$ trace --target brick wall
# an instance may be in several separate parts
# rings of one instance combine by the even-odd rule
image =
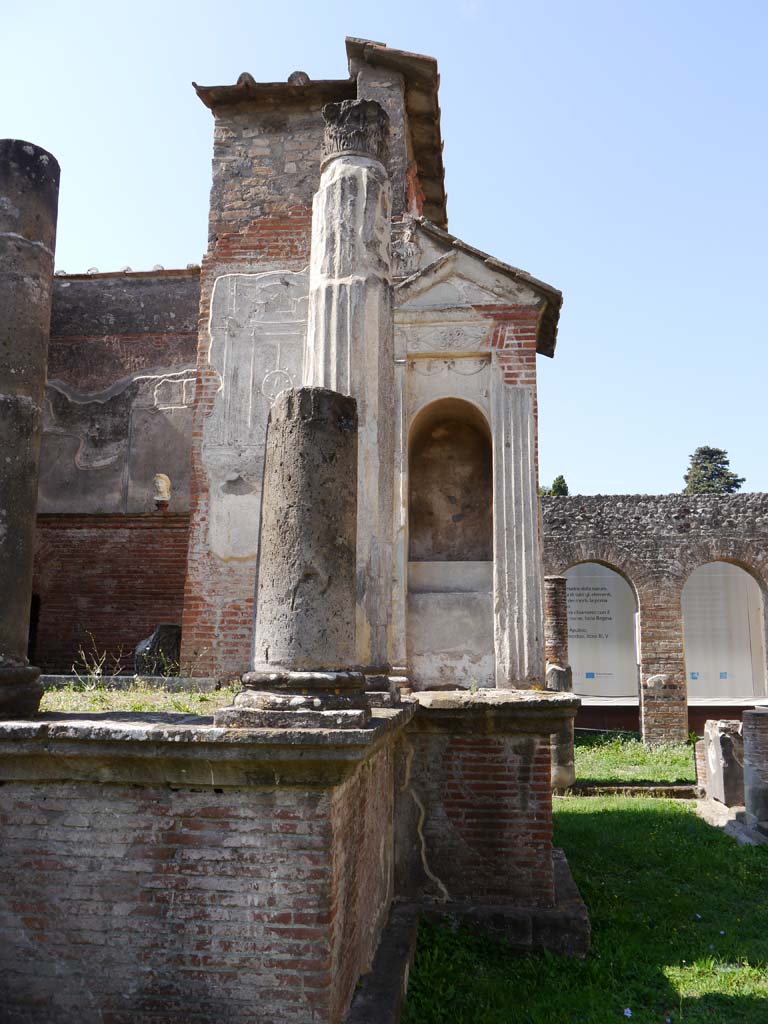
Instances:
[[[390,754],[382,749],[337,788],[180,789],[73,782],[8,782],[0,788],[0,926],[5,940],[0,948],[0,1018],[9,1024],[97,1024],[160,1024],[226,1021],[230,1024],[306,1024],[311,1021],[339,1024],[360,974],[370,963],[390,901],[392,772]]]
[[[549,574],[561,573],[578,562],[595,561],[608,565],[626,578],[636,591],[640,616],[641,718],[644,737],[651,742],[686,739],[688,727],[682,612],[682,589],[689,575],[697,567],[713,561],[732,562],[746,569],[757,581],[765,595],[768,590],[768,493],[727,495],[595,496],[546,497],[542,501],[545,572]]]
[[[108,664],[122,652],[123,667],[133,670],[133,650],[140,640],[150,635],[159,622],[181,622],[188,535],[187,516],[41,516],[37,520],[33,591],[40,600],[34,661],[44,672],[69,673],[78,656],[78,648],[108,652]]]
[[[551,845],[551,756],[548,736],[502,735],[467,735],[429,730],[418,715],[408,730],[403,763],[403,785],[398,802],[398,836],[409,837],[398,843],[397,888],[399,896],[437,901],[550,906],[555,898]]]
[[[768,835],[768,709],[744,712],[743,720],[744,792],[747,817],[749,823],[758,827]]]

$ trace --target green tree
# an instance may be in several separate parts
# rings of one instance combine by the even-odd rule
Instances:
[[[684,476],[685,486],[683,493],[691,494],[702,493],[733,493],[739,490],[745,480],[729,470],[729,458],[726,450],[703,446],[696,449],[690,457],[690,465],[688,471]]]
[[[569,493],[568,485],[563,475],[558,475],[554,480],[550,492],[552,496],[567,496]]]
[[[563,475],[558,475],[554,480],[550,487],[540,486],[538,492],[540,496],[567,496],[569,493],[568,486]]]

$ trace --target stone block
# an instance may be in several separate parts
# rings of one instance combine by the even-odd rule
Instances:
[[[738,720],[709,720],[705,726],[705,736],[707,775],[707,790],[708,796],[728,806],[736,806],[744,804],[744,779],[742,725]]]

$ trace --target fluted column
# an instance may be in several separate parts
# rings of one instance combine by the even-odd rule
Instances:
[[[507,385],[503,380],[501,368],[494,363],[491,390],[492,433],[494,438],[494,471],[493,494],[494,528],[494,634],[497,689],[539,687],[544,686],[543,579],[538,499],[536,481],[536,430],[532,391],[527,388]]]
[[[357,401],[359,428],[356,627],[358,663],[369,671],[386,671],[390,663],[389,636],[392,612],[392,548],[394,469],[394,376],[392,294],[390,259],[392,189],[383,163],[389,118],[378,103],[366,99],[327,104],[323,111],[326,125],[321,181],[313,203],[308,330],[304,374],[305,385],[328,388],[352,396]]]
[[[37,712],[42,692],[38,669],[28,665],[27,653],[43,399],[46,379],[60,168],[53,155],[32,144],[16,140],[0,140],[0,717],[18,717]]]

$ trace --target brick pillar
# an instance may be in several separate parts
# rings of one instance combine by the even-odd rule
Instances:
[[[685,742],[688,733],[687,690],[686,684],[681,596],[681,585],[677,582],[663,579],[656,579],[639,589],[640,623],[640,666],[641,674],[640,703],[641,725],[644,743],[649,744],[668,742]]]
[[[544,622],[546,677],[546,689],[557,691],[572,691],[572,670],[569,663],[568,644],[567,581],[564,576],[547,576],[544,580]],[[574,735],[574,718],[568,718],[551,738],[551,780],[553,788],[564,789],[573,785],[575,780]]]
[[[0,145],[0,707],[4,717],[16,717],[36,713],[42,694],[38,670],[26,662],[31,598],[39,458],[50,321],[60,166],[52,155],[32,144],[16,140],[1,140]]]
[[[564,576],[547,576],[544,580],[544,626],[546,673],[546,689],[558,691],[572,691],[572,671],[569,663],[568,642],[567,580]]]
[[[768,709],[762,708],[744,712],[743,717],[744,787],[747,823],[768,834]]]

